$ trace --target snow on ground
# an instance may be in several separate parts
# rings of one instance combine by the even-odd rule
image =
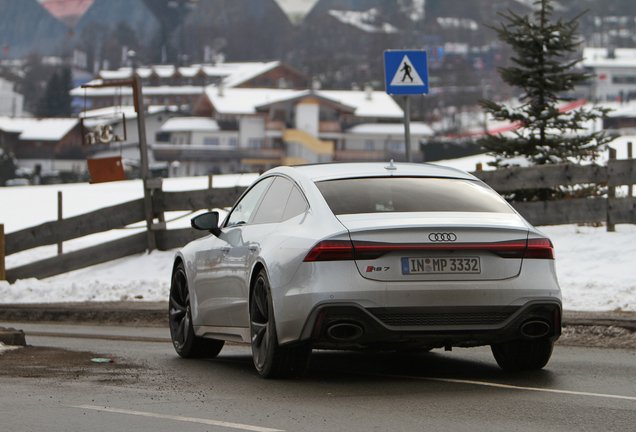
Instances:
[[[563,292],[565,308],[569,310],[602,311],[620,310],[636,312],[636,266],[632,263],[636,252],[636,225],[617,225],[615,234],[606,232],[605,227],[592,227],[571,225],[539,227],[554,242],[557,258],[557,272]],[[0,281],[0,303],[21,303],[95,301],[149,301],[166,300],[168,296],[172,262],[174,251],[154,251],[150,254],[141,254],[117,260],[38,281],[34,279],[21,280],[12,285]],[[7,233],[57,219],[57,191],[62,189],[64,197],[64,216],[68,217],[142,197],[142,186],[138,180],[96,185],[81,184],[0,188],[0,223],[4,223]],[[64,250],[69,251],[133,233],[139,230],[126,229],[107,232],[64,243]],[[7,256],[8,269],[56,254],[56,245]],[[208,177],[165,179],[164,191],[207,189]],[[238,185],[248,185],[256,179],[257,174],[214,176],[214,187],[224,187]],[[179,212],[166,217],[186,216],[169,224],[170,229],[189,226],[190,213]],[[448,164],[471,171],[474,169],[474,160],[453,162]]]

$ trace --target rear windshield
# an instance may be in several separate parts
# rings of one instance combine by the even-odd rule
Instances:
[[[478,182],[469,180],[442,178],[384,177],[380,178],[361,178],[336,180],[317,182],[316,185],[332,210],[335,215],[387,212],[480,212],[513,213],[510,207],[499,195]]]

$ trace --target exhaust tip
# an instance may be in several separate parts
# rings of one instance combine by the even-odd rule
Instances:
[[[538,320],[531,320],[523,323],[520,328],[522,335],[528,338],[539,338],[547,335],[551,331],[551,326],[547,322]]]
[[[333,325],[328,328],[327,333],[331,338],[340,341],[352,341],[357,339],[361,337],[364,332],[362,328],[358,325],[350,323],[342,323]]]

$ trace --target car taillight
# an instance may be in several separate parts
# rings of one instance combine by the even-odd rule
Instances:
[[[354,258],[354,250],[351,241],[331,240],[327,240],[319,243],[310,251],[304,260],[305,262],[326,261],[353,260]]]
[[[542,259],[553,259],[555,258],[553,245],[549,239],[545,238],[540,238],[538,239],[528,239],[527,247],[525,252],[523,258]]]

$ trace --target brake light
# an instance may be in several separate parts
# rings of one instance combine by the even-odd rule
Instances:
[[[373,260],[392,252],[427,251],[488,251],[496,254],[504,258],[522,258],[526,249],[526,240],[514,240],[489,243],[416,243],[398,244],[358,241],[354,241],[355,253],[356,260]]]
[[[331,240],[327,240],[319,243],[310,251],[304,260],[305,262],[326,261],[353,260],[354,258],[354,250],[351,241]]]
[[[549,239],[545,238],[540,238],[538,239],[528,239],[528,245],[524,254],[523,258],[542,259],[553,259],[555,258],[553,245]]]

